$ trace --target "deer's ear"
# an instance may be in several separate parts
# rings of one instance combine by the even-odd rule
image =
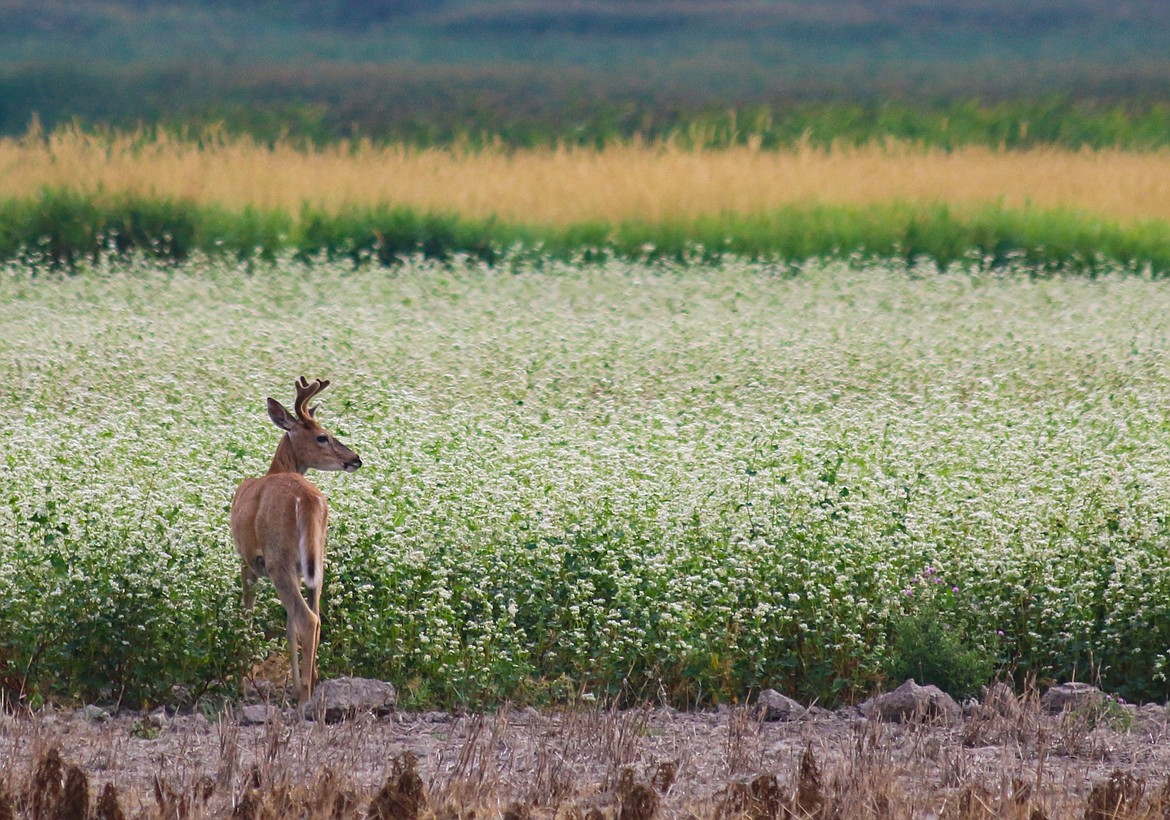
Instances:
[[[292,429],[297,425],[297,421],[281,403],[270,397],[268,397],[267,402],[269,417],[276,426],[287,431]]]

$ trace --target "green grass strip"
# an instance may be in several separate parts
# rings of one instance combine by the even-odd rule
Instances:
[[[335,214],[307,208],[295,217],[283,211],[234,210],[179,201],[130,196],[89,195],[48,189],[35,198],[0,200],[0,260],[27,258],[67,267],[108,254],[135,252],[178,261],[196,253],[270,257],[282,252],[387,264],[414,253],[440,259],[464,255],[494,264],[510,256],[588,259],[613,255],[641,259],[708,259],[727,254],[756,259],[794,260],[851,255],[934,260],[941,266],[973,257],[999,265],[1017,261],[1045,270],[1068,269],[1090,272],[1119,263],[1161,274],[1170,272],[1170,223],[1154,220],[1129,225],[1068,210],[1008,209],[994,204],[966,210],[945,205],[899,202],[870,206],[794,206],[753,214],[722,214],[665,222],[583,223],[562,227],[426,213],[402,207],[351,208]]]

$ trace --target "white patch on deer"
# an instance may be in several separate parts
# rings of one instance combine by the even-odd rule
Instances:
[[[316,576],[315,567],[310,551],[312,533],[309,521],[302,517],[301,510],[302,499],[298,497],[295,502],[295,511],[298,534],[301,574],[307,587],[313,588],[317,586],[318,580]]]

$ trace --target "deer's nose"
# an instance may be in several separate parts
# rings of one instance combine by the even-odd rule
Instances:
[[[345,464],[345,472],[353,472],[362,466],[362,461],[360,457],[356,456],[353,459]]]

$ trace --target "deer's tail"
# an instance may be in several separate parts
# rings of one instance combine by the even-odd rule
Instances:
[[[319,587],[323,573],[324,548],[327,524],[328,510],[323,499],[315,497],[297,498],[296,511],[301,575],[306,586],[313,588]]]

